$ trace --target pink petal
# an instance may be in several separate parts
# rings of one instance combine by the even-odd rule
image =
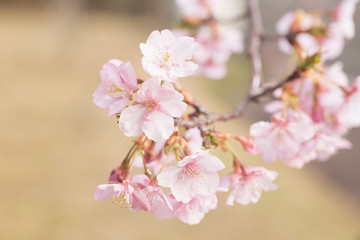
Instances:
[[[135,190],[132,195],[132,205],[131,209],[134,210],[143,210],[147,211],[151,210],[151,205],[145,194],[141,191],[139,190]]]
[[[174,48],[175,53],[174,57],[178,60],[186,60],[191,59],[193,54],[194,50],[196,50],[198,46],[199,45],[195,43],[194,38],[190,37],[178,37],[180,38],[176,38],[175,42],[172,44],[173,50]]]
[[[173,217],[172,215],[173,213],[173,208],[167,196],[163,193],[161,189],[160,188],[157,192],[153,192],[152,198],[151,203],[152,201],[152,208],[151,210],[155,217],[156,217],[159,219],[169,219]]]
[[[142,134],[142,122],[143,122],[145,118],[147,113],[147,109],[141,105],[134,105],[132,106],[127,108],[121,113],[119,121],[119,126],[122,131],[123,131],[124,135],[129,137],[132,136],[137,136],[141,134]]]
[[[103,82],[107,82],[108,81],[113,82],[117,82],[117,83],[121,82],[119,68],[115,65],[111,63],[108,62],[103,65],[103,69],[100,72],[101,77]]]
[[[190,61],[185,61],[187,62],[183,62],[181,65],[177,66],[173,66],[169,71],[169,76],[171,79],[175,79],[179,77],[186,77],[192,75],[198,67],[198,65]]]
[[[148,185],[149,185],[150,181],[148,177],[144,174],[138,174],[134,175],[131,179],[131,184],[138,187],[144,187]]]
[[[200,173],[198,177],[193,179],[191,185],[194,196],[196,194],[206,196],[210,195],[216,192],[217,189],[219,185],[220,181],[219,175],[215,172],[216,173],[213,172],[209,173]]]
[[[171,187],[171,192],[174,196],[177,201],[180,201],[184,203],[188,203],[196,194],[197,193],[191,190],[195,187],[191,184],[193,184],[193,180],[192,182],[186,174],[185,176],[184,174],[183,179],[184,180],[178,181]]]
[[[123,63],[123,61],[116,59],[112,59],[108,61],[108,62],[113,64],[118,67]]]
[[[279,19],[276,25],[276,29],[279,34],[286,35],[289,31],[292,24],[295,18],[295,16],[294,12],[289,12],[287,13]]]
[[[173,117],[181,117],[184,112],[185,112],[187,105],[186,103],[182,102],[183,98],[182,94],[174,90],[169,89],[165,87],[162,87],[159,92],[159,96],[158,100],[161,107],[162,111],[164,111],[169,115]]]
[[[171,166],[166,168],[157,176],[158,182],[159,185],[165,187],[171,187],[177,182],[178,178],[178,177],[183,170],[180,168]]]
[[[125,108],[129,101],[128,98],[120,98],[120,99],[112,103],[109,107],[109,116],[111,116],[117,113],[119,113]]]
[[[116,102],[116,98],[106,93],[109,93],[105,90],[103,89],[107,86],[103,83],[102,82],[93,94],[93,100],[94,104],[102,108],[108,108],[115,100]]]
[[[122,71],[120,71],[122,82],[132,90],[136,87],[137,83],[137,78],[135,72],[131,63],[129,62],[123,63],[125,64],[120,65],[120,69],[121,67]]]
[[[218,171],[225,168],[225,166],[221,160],[215,156],[207,153],[201,153],[197,159],[196,164],[200,166],[204,169],[209,172],[213,172]]]
[[[157,46],[161,44],[161,36],[159,31],[157,30],[156,30],[152,32],[149,36],[146,42],[146,44],[153,45],[153,46]]]
[[[111,198],[113,196],[114,192],[114,185],[116,184],[101,184],[103,185],[99,185],[97,189],[95,190],[94,195],[94,199],[97,201],[105,200]]]
[[[145,133],[147,137],[156,142],[158,142],[162,140],[163,139],[167,139],[170,137],[174,130],[174,119],[171,117],[161,112],[152,112],[148,114],[147,119],[143,122],[142,127],[143,132]]]
[[[160,95],[159,92],[161,88],[161,80],[158,78],[154,77],[149,79],[148,79],[141,85],[137,99],[138,102],[144,102],[148,101],[149,96],[150,97],[154,99],[158,99],[159,95]]]

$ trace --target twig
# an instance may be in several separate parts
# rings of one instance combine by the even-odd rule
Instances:
[[[264,87],[260,92],[256,93],[251,93],[238,105],[234,111],[225,114],[211,113],[207,114],[204,118],[197,117],[190,120],[176,119],[176,125],[181,126],[187,128],[202,126],[206,126],[214,123],[220,121],[225,121],[239,117],[243,114],[248,104],[252,102],[257,102],[263,97],[274,92],[275,90],[289,82],[290,82],[299,78],[304,70],[298,69],[286,78],[274,84],[269,85]]]
[[[262,30],[263,32],[262,21],[259,6],[259,0],[248,0],[248,10],[250,17],[250,38],[249,53],[252,65],[252,78],[250,86],[251,86],[250,92],[256,91],[260,86],[262,74],[262,65],[260,51],[261,40]]]

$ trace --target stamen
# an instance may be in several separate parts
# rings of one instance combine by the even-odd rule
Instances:
[[[115,82],[112,82],[115,80],[111,79],[111,81],[109,81],[105,82],[106,86],[104,89],[105,90],[106,90],[108,95],[112,95],[116,97],[118,97],[123,93],[124,93],[123,89],[118,86]]]
[[[251,181],[250,184],[252,190],[254,191],[258,191],[260,194],[262,191],[262,190],[259,185],[258,185],[256,181]]]
[[[188,164],[184,169],[184,171],[187,175],[194,176],[198,177],[200,173],[200,171],[199,167],[195,164]]]
[[[167,69],[168,71],[173,64],[175,60],[173,57],[175,51],[171,50],[173,49],[168,49],[162,48],[160,49],[158,49],[158,51],[156,55],[161,67]]]
[[[148,112],[151,112],[155,110],[159,110],[160,108],[160,107],[156,100],[152,99],[148,99],[145,104],[146,104],[146,109],[147,107]]]
[[[130,208],[132,203],[132,199],[131,195],[129,195],[126,191],[126,186],[123,191],[115,192],[112,199],[113,204],[117,206],[118,205],[122,208]]]

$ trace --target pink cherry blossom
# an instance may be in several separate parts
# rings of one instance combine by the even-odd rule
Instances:
[[[125,63],[119,60],[114,59],[104,64],[103,68],[100,72],[102,82],[96,90],[93,95],[93,100],[96,105],[100,107],[109,109],[109,116],[111,116],[122,111],[128,103],[129,99],[132,95],[134,90],[136,89],[137,79],[135,75],[134,70],[130,62]]]
[[[312,139],[308,141],[303,143],[300,150],[296,156],[292,159],[290,159],[285,162],[288,166],[292,167],[301,168],[307,163],[314,160],[325,161],[335,154],[336,154],[338,150],[345,149],[349,149],[353,146],[349,141],[337,135],[330,135],[323,132],[318,132]]]
[[[183,95],[166,85],[161,85],[161,80],[154,78],[152,78],[145,81],[140,88],[138,94],[136,102],[138,103],[125,109],[120,116],[119,123],[120,128],[126,136],[137,136],[143,133],[150,139],[156,142],[169,138],[174,129],[174,117],[181,117],[185,110],[187,105],[183,101]]]
[[[176,0],[176,2],[181,11],[181,12],[185,18],[191,18],[206,19],[211,17],[211,2],[214,2],[210,0]]]
[[[155,217],[159,218],[160,219],[168,219],[173,217],[173,208],[171,203],[168,197],[157,184],[156,181],[150,181],[150,180],[146,175],[142,174],[137,174],[139,175],[135,175],[132,179],[132,184],[136,186],[141,189],[141,190],[146,196],[148,200],[151,205],[151,211]]]
[[[318,38],[317,41],[319,45],[318,50],[322,51],[321,52],[321,57],[323,61],[328,60],[334,59],[340,56],[343,51],[345,43],[344,38],[341,32],[339,27],[333,23],[332,23],[330,24],[329,24],[327,36],[324,38]]]
[[[227,71],[226,66],[225,66],[230,57],[234,53],[241,53],[243,50],[243,36],[241,32],[236,29],[220,27],[215,30],[208,26],[205,26],[200,28],[195,38],[199,45],[199,51],[195,52],[194,58],[195,62],[199,64],[199,68],[198,73],[203,74],[209,77],[215,79],[223,78]]]
[[[355,10],[356,10],[356,5],[358,2],[358,0],[342,0],[335,11],[335,21],[338,26],[338,28],[341,32],[343,37],[347,39],[353,39],[355,35],[355,26],[353,18]]]
[[[177,201],[181,201],[187,203],[196,195],[208,196],[214,193],[218,187],[219,183],[219,176],[216,171],[223,169],[225,167],[221,160],[205,151],[193,155],[184,157],[181,161],[177,162],[177,166],[170,166],[162,171],[158,176],[159,185],[170,188],[172,193]]]
[[[325,70],[324,77],[324,81],[321,81],[321,86],[319,100],[320,105],[324,108],[326,112],[331,113],[337,113],[344,101],[344,94],[342,90],[339,86],[344,87],[348,86],[348,79],[347,75],[343,72],[343,64],[340,62],[336,62],[330,66]]]
[[[351,87],[350,93],[346,96],[344,102],[338,115],[339,121],[342,124],[350,128],[355,127],[360,127],[360,76],[358,76],[356,80],[354,82]]]
[[[311,27],[314,23],[314,19],[312,15],[300,10],[300,11],[293,12],[289,12],[284,15],[280,18],[276,24],[276,29],[279,34],[283,35],[287,35],[290,31],[305,32],[311,28]]]
[[[186,139],[188,144],[187,149],[188,156],[202,151],[202,147],[203,139],[200,132],[199,128],[191,128],[186,132],[185,139]]]
[[[330,114],[334,114],[338,112],[340,107],[344,101],[344,96],[343,92],[339,86],[346,86],[348,81],[346,74],[342,71],[342,62],[338,62],[325,69],[324,74],[314,74],[308,77],[302,78],[292,83],[293,90],[299,94],[299,103],[301,110],[308,114],[314,122],[323,122]],[[275,110],[280,111],[284,104],[274,103],[267,106],[268,111],[271,106]]]
[[[143,209],[147,211],[151,209],[151,206],[144,193],[139,190],[134,188],[131,184],[126,182],[124,183],[117,183],[105,184],[99,185],[97,189],[95,190],[94,197],[96,201],[111,199],[115,205],[119,205],[121,207],[129,208],[135,210]]]
[[[294,12],[290,12],[284,15],[277,23],[276,28],[278,33],[285,37],[279,39],[279,48],[284,52],[288,54],[292,53],[295,47],[304,57],[307,55],[312,55],[320,50],[322,54],[321,56],[323,60],[327,60],[336,58],[342,53],[344,46],[344,41],[342,32],[340,25],[335,22],[331,22],[326,28],[323,24],[320,17],[315,14],[310,14],[300,10]],[[316,35],[311,33],[311,29],[325,28],[326,32]],[[287,39],[291,37],[291,40]]]
[[[165,81],[175,82],[180,77],[186,77],[192,75],[198,67],[195,63],[189,61],[196,50],[198,45],[192,37],[175,37],[173,33],[169,30],[165,29],[160,32],[158,31],[153,31],[147,40],[146,44],[142,43],[140,44],[140,48],[143,55],[142,64],[145,71],[153,77],[159,77]]]
[[[173,216],[178,218],[185,223],[192,225],[197,224],[202,220],[206,213],[217,208],[217,198],[215,193],[208,196],[203,196],[197,195],[191,199],[190,203],[176,202],[174,196],[171,196],[171,200],[173,201],[174,211]]]
[[[321,161],[325,161],[329,159],[332,155],[336,154],[338,150],[343,149],[349,149],[353,146],[352,145],[349,141],[339,136],[335,135],[330,135],[323,133],[318,133],[314,139],[316,148],[316,159]]]
[[[294,157],[300,149],[302,142],[309,140],[314,136],[315,130],[310,119],[307,114],[300,112],[290,111],[289,118],[285,119],[281,114],[274,114],[272,122],[265,122],[263,121],[252,124],[250,128],[250,135],[255,139],[254,143],[258,145],[261,151],[263,160],[267,162],[278,160],[286,161]]]
[[[234,201],[238,202],[239,204],[246,205],[250,203],[256,203],[260,198],[262,191],[273,191],[277,189],[277,185],[271,183],[277,178],[278,174],[277,172],[268,170],[262,167],[256,167],[247,166],[245,169],[246,173],[233,173],[229,175],[222,178],[221,182],[221,186],[233,189],[227,198],[226,205],[234,205]]]

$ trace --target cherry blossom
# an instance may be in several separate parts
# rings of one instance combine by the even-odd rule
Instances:
[[[202,147],[203,139],[200,132],[199,128],[190,128],[186,133],[185,137],[188,143],[187,150],[188,155],[194,154],[202,151],[203,150]]]
[[[317,133],[317,134],[314,139],[315,142],[309,144],[314,144],[314,146],[316,146],[315,152],[316,150],[316,159],[321,161],[325,161],[327,160],[339,150],[342,149],[349,149],[353,146],[352,145],[349,141],[339,136],[335,135],[331,135],[323,133]]]
[[[174,217],[172,216],[173,212],[173,208],[171,203],[168,197],[156,183],[156,179],[152,181],[145,175],[141,174],[137,175],[135,175],[132,179],[132,184],[133,184],[141,189],[141,190],[146,196],[148,200],[151,205],[151,211],[155,217],[159,218],[160,219],[168,219]],[[145,210],[147,209],[142,209]]]
[[[175,37],[173,33],[169,30],[165,29],[160,32],[158,31],[153,31],[150,35],[145,44],[141,42],[140,48],[143,55],[142,64],[145,71],[154,77],[160,77],[163,81],[175,82],[180,77],[186,77],[192,75],[198,67],[195,63],[189,61],[192,57],[193,53],[197,50],[198,44],[190,37]]]
[[[340,123],[350,128],[355,127],[360,127],[360,113],[359,115],[360,109],[360,76],[358,76],[351,87],[349,92],[345,99],[338,116],[339,118]]]
[[[204,217],[206,213],[217,208],[217,198],[215,193],[208,196],[203,196],[197,195],[191,199],[190,203],[176,202],[174,196],[170,196],[172,200],[174,209],[173,216],[178,218],[182,221],[190,225],[198,224]]]
[[[358,2],[358,0],[342,0],[338,6],[334,13],[335,17],[335,22],[338,26],[337,27],[341,32],[343,37],[347,39],[353,39],[355,35],[355,26],[353,18],[354,13],[356,9],[356,5]]]
[[[186,104],[183,101],[183,95],[166,85],[161,85],[161,80],[154,78],[152,78],[145,81],[140,88],[138,94],[136,102],[138,103],[125,109],[120,116],[119,123],[120,128],[126,136],[137,136],[143,133],[150,139],[157,142],[170,137],[174,129],[174,117],[180,117],[184,112],[186,108]]]
[[[146,210],[150,210],[151,206],[144,193],[136,189],[129,183],[125,182],[126,183],[117,183],[103,184],[99,185],[97,189],[95,190],[94,197],[96,201],[111,199],[114,204],[122,207],[129,208],[133,210],[143,209]]]
[[[231,146],[233,139],[242,144],[237,146],[251,154],[261,153],[262,161],[269,162],[279,160],[288,166],[300,169],[312,161],[326,161],[341,149],[351,149],[352,143],[343,137],[352,127],[360,127],[360,75],[350,84],[340,61],[328,66],[325,61],[339,56],[344,48],[345,40],[355,38],[355,28],[353,18],[358,0],[342,0],[334,10],[307,11],[298,10],[287,13],[279,20],[276,26],[279,37],[268,33],[263,27],[258,1],[250,1],[244,14],[219,20],[213,11],[221,11],[221,0],[175,0],[182,11],[182,29],[153,31],[145,43],[140,44],[143,69],[152,77],[144,81],[137,78],[131,63],[113,59],[104,64],[100,73],[102,82],[93,95],[93,100],[96,105],[109,110],[109,116],[116,115],[120,130],[128,137],[139,136],[124,156],[122,164],[111,171],[107,184],[100,184],[93,195],[96,201],[111,199],[114,204],[135,211],[149,211],[158,219],[178,218],[185,223],[192,225],[200,222],[209,211],[217,208],[217,193],[230,191],[225,205],[258,203],[263,191],[274,191],[278,187],[273,182],[279,174],[264,168],[245,165],[248,160],[237,153],[238,148]],[[231,112],[221,113],[211,112],[175,81],[196,73],[215,79],[223,78],[228,70],[226,65],[232,54],[243,52],[244,48],[242,31],[228,26],[244,20],[249,22],[249,43],[246,47],[251,59],[251,86],[245,98]],[[263,70],[256,64],[262,61],[260,52],[262,41],[277,39],[281,50],[296,57],[290,74],[275,81],[262,81]],[[249,138],[234,131],[225,133],[212,125],[217,122],[239,118],[252,103],[261,103],[270,95],[272,100],[265,105],[265,111],[271,114],[271,121],[260,121],[251,125]],[[225,168],[225,164],[212,153],[217,147],[233,160],[231,174],[220,178],[218,172]],[[135,167],[143,167],[143,174],[135,174]]]
[[[262,191],[273,191],[277,189],[277,185],[271,183],[277,178],[278,174],[277,172],[268,170],[262,167],[255,167],[247,166],[245,169],[246,172],[234,173],[224,177],[221,180],[221,187],[232,188],[232,191],[227,198],[226,205],[234,205],[234,201],[238,202],[239,204],[246,205],[250,203],[256,203],[260,198]]]
[[[326,133],[319,129],[319,130],[313,138],[308,141],[302,143],[302,145],[299,151],[295,157],[283,162],[287,164],[287,165],[291,167],[302,168],[305,164],[315,160],[321,161],[325,161],[335,154],[338,150],[345,149],[349,149],[353,146],[349,141],[335,134],[331,135]]]
[[[309,140],[314,136],[315,132],[311,119],[303,112],[290,112],[290,116],[287,120],[280,114],[274,114],[272,122],[267,122],[261,121],[250,126],[250,135],[255,138],[255,142],[259,147],[262,153],[262,159],[267,162],[278,160],[286,161],[294,157],[300,149],[302,142]]]
[[[219,79],[225,76],[227,71],[226,64],[230,57],[234,53],[241,53],[243,50],[243,38],[242,34],[239,30],[230,28],[219,27],[215,30],[209,26],[204,26],[199,29],[197,35],[194,37],[199,44],[199,50],[195,53],[194,57],[194,61],[199,64],[198,73],[203,74],[211,78],[215,79]]]
[[[221,160],[205,151],[193,155],[184,157],[181,161],[178,161],[176,166],[170,166],[162,171],[158,176],[159,185],[165,187],[169,187],[176,200],[187,203],[196,195],[209,196],[215,192],[219,184],[219,176],[217,172],[225,167]]]
[[[285,37],[279,40],[279,46],[282,51],[289,54],[293,52],[294,47],[302,56],[311,55],[321,50],[323,60],[333,59],[339,56],[343,50],[344,46],[344,37],[343,30],[340,23],[335,20],[327,24],[322,20],[321,15],[308,13],[301,10],[287,13],[281,18],[280,18],[276,26],[277,32]],[[346,18],[346,22],[351,21]]]
[[[179,7],[181,12],[185,18],[206,19],[211,17],[211,4],[212,0],[176,0],[176,2]]]
[[[122,111],[128,103],[132,95],[134,90],[136,89],[137,79],[135,75],[134,70],[130,62],[125,63],[119,60],[113,59],[103,65],[103,68],[100,72],[102,82],[96,90],[93,95],[93,100],[96,105],[100,107],[109,109],[109,116],[111,116]]]

